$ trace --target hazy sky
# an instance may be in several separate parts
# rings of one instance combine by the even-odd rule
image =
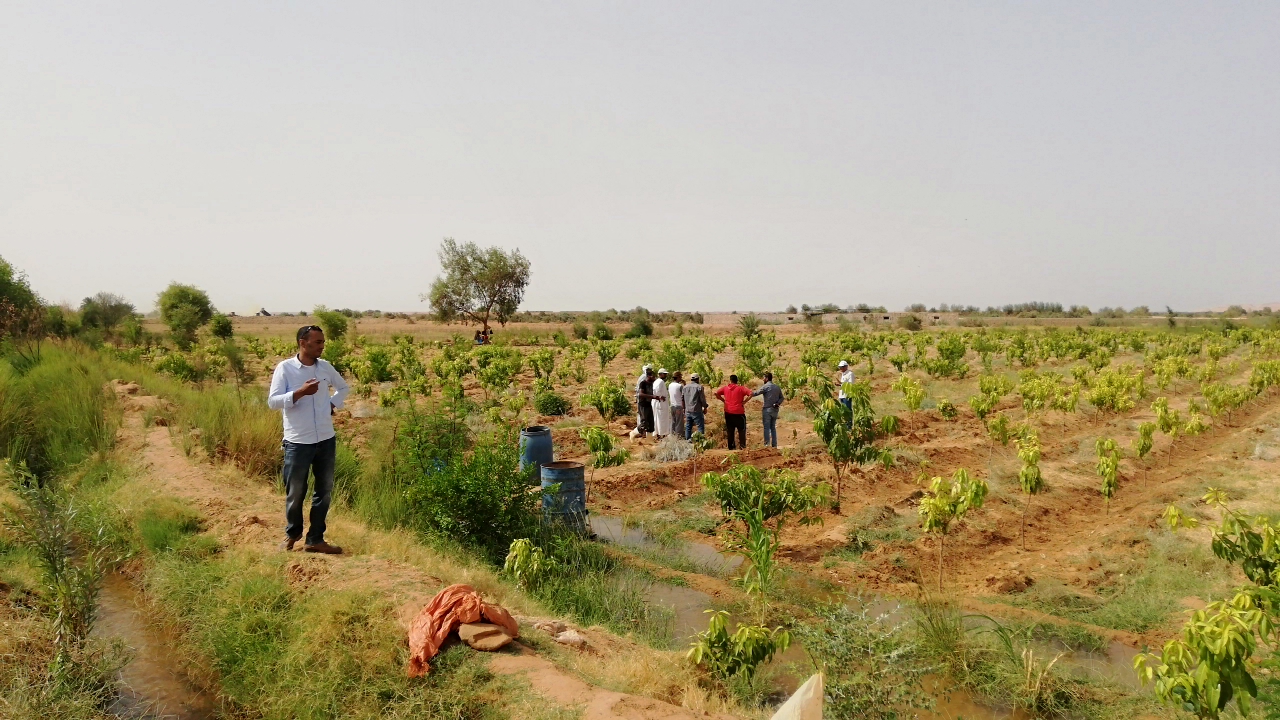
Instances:
[[[1031,300],[1186,309],[1280,300],[1280,4],[1263,2],[859,3],[643,2],[632,3],[20,2],[0,3],[0,255],[24,270],[47,300],[74,302],[101,289],[121,293],[146,310],[171,279],[199,285],[222,310],[300,310],[313,305],[413,311],[438,270],[436,251],[441,237],[521,248],[534,268],[525,308],[778,309],[790,303],[1001,303]]]

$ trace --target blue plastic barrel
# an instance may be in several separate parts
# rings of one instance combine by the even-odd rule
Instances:
[[[546,426],[528,426],[521,431],[520,442],[520,469],[524,470],[531,465],[535,466],[534,477],[540,477],[540,466],[553,462],[554,456],[552,436],[550,428]]]
[[[544,522],[560,524],[578,533],[585,534],[587,515],[584,465],[578,462],[562,461],[543,464],[541,468],[541,482],[543,490],[542,503]],[[549,487],[559,485],[558,492],[552,492]]]

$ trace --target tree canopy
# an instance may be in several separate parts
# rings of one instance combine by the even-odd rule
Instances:
[[[422,300],[429,301],[433,312],[438,320],[446,322],[457,320],[480,323],[487,332],[491,318],[504,325],[518,309],[529,280],[530,263],[517,249],[507,252],[498,247],[481,248],[474,243],[459,244],[452,238],[445,238],[439,250],[439,257],[444,273],[434,280],[429,292],[421,296]]]
[[[80,305],[81,323],[86,326],[99,328],[108,331],[112,330],[123,321],[135,313],[135,307],[121,296],[105,292],[100,292],[92,297],[85,298]]]
[[[208,296],[205,292],[193,286],[173,282],[159,296],[157,302],[161,319],[170,329],[176,342],[182,347],[189,346],[194,339],[197,330],[212,319],[214,309]]]
[[[0,301],[6,301],[18,310],[29,310],[42,304],[39,297],[31,288],[25,274],[17,270],[0,256]]]

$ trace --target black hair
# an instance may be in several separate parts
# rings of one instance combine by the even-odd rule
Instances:
[[[729,378],[730,382],[736,384],[738,381],[738,376],[735,374],[731,374]]]
[[[296,341],[299,343],[303,341],[312,331],[319,331],[323,333],[323,331],[321,327],[317,325],[307,325],[298,329],[296,336]]]
[[[774,375],[770,372],[766,371],[763,375],[764,379],[767,381],[772,381]]]

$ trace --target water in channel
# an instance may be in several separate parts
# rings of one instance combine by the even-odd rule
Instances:
[[[641,527],[627,527],[622,518],[594,515],[591,519],[592,528],[600,540],[642,552],[686,559],[703,568],[703,574],[723,576],[742,565],[742,557],[721,553],[708,544],[680,540],[660,541],[652,537]],[[1141,684],[1132,668],[1133,657],[1139,652],[1122,643],[1112,642],[1104,652],[1073,650],[1054,642],[1034,642],[1030,645],[1037,655],[1051,659],[1061,653],[1058,666],[1069,672],[1105,679],[1136,689]],[[921,711],[919,717],[925,720],[1023,720],[1032,716],[1019,709],[985,704],[969,692],[948,687],[941,678],[931,677],[926,680],[937,701],[933,711]],[[690,588],[654,583],[647,592],[649,602],[672,609],[676,619],[674,639],[677,644],[685,644],[707,627],[706,611],[715,605],[710,595]],[[794,646],[769,664],[778,671],[783,689],[792,692],[805,679],[790,669],[805,669],[810,665],[801,647]],[[862,600],[872,615],[884,615],[894,622],[905,616],[906,609],[901,603],[890,598],[871,596]],[[982,621],[976,620],[967,624],[977,627]]]
[[[213,698],[191,685],[179,671],[180,663],[175,653],[172,638],[148,625],[138,605],[137,593],[123,576],[113,574],[107,578],[100,596],[99,613],[93,634],[103,638],[121,638],[131,651],[131,660],[121,669],[119,679],[120,693],[110,710],[116,717],[140,720],[212,720],[215,716]]]

